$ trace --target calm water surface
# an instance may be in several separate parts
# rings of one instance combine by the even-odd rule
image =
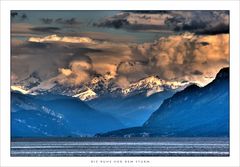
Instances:
[[[71,139],[67,138],[63,139],[56,138],[54,139],[13,139],[11,143],[11,156],[41,156],[39,157],[47,156],[47,157],[51,156],[55,157],[56,156],[92,156],[158,156],[229,156],[229,138],[131,138],[127,139],[115,138],[79,138]]]

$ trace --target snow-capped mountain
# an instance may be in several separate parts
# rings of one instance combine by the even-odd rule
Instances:
[[[176,92],[182,90],[188,83],[169,82],[162,80],[155,76],[151,76],[130,84],[127,88],[123,89],[119,88],[114,85],[107,90],[108,92],[104,94],[98,98],[94,98],[85,102],[93,108],[112,115],[119,119],[125,126],[129,127],[134,126],[138,126],[144,123],[149,116],[160,106],[163,100],[167,98],[172,96]]]
[[[132,94],[137,91],[138,93],[141,92],[146,91],[147,94],[145,95],[149,96],[155,93],[161,92],[167,89],[176,89],[181,88],[188,84],[189,83],[174,82],[166,81],[161,79],[156,76],[151,76],[146,78],[145,78],[138,81],[129,85],[127,88],[123,89],[122,88],[122,92],[125,96],[131,94]]]
[[[109,75],[107,74],[103,76],[101,75],[96,75],[90,82],[80,85],[63,85],[55,82],[52,86],[46,89],[41,88],[41,90],[37,89],[32,89],[33,92],[37,92],[39,94],[49,93],[58,94],[74,97],[81,99],[82,101],[86,101],[94,99],[103,95],[108,92],[110,85],[112,82],[112,77]]]
[[[37,73],[32,73],[29,77],[19,82],[13,84],[13,90],[19,89],[24,91],[19,91],[28,94],[42,94],[49,93],[65,95],[79,98],[84,101],[87,101],[104,96],[109,95],[116,97],[123,97],[135,95],[140,93],[144,93],[148,96],[161,92],[165,90],[180,90],[186,87],[189,83],[174,82],[162,80],[156,76],[151,76],[140,80],[130,84],[127,88],[121,88],[115,84],[113,76],[109,74],[102,75],[96,74],[90,82],[80,85],[63,85],[56,82],[52,82],[46,81],[41,82],[41,80]]]
[[[84,101],[91,100],[97,98],[97,94],[95,92],[90,89],[88,89],[88,90],[78,94],[77,94],[72,97],[77,97]]]

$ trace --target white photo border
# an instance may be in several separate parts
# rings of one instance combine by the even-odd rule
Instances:
[[[113,166],[129,166],[127,167],[135,166],[139,167],[144,166],[186,166],[216,166],[221,167],[225,166],[232,167],[239,166],[239,140],[240,125],[239,122],[239,86],[240,88],[239,79],[239,36],[240,38],[239,29],[239,1],[224,0],[220,1],[210,0],[212,1],[182,1],[162,0],[156,1],[152,0],[130,1],[123,1],[119,0],[109,1],[65,1],[2,1],[1,4],[1,55],[1,61],[0,69],[1,73],[0,88],[1,107],[0,114],[0,166],[8,167],[22,166],[26,167],[41,166],[55,166],[59,167],[84,166],[102,166],[106,167]],[[230,156],[228,157],[11,157],[10,154],[10,48],[10,10],[229,10],[230,12]],[[133,163],[129,163],[126,161],[133,161]]]

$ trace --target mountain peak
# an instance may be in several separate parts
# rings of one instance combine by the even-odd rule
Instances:
[[[77,97],[84,101],[86,101],[91,100],[97,97],[97,94],[95,92],[88,88],[86,91],[80,93],[73,96],[73,97]]]
[[[170,90],[181,88],[189,84],[187,83],[189,82],[184,83],[175,81],[168,81],[161,79],[157,76],[149,76],[134,83],[130,84],[128,88],[123,89],[122,92],[124,95],[128,95],[128,94],[133,92],[137,90],[139,93],[139,90],[143,91],[147,91],[149,93],[147,93],[148,95],[154,93],[160,92],[165,90],[168,89],[172,89]]]
[[[230,77],[229,76],[229,67],[224,67],[226,68],[223,68],[217,73],[216,78],[217,79],[223,78],[222,79]]]
[[[200,88],[199,86],[195,84],[192,84],[190,85],[184,89],[186,93],[187,92],[190,91],[194,91]]]

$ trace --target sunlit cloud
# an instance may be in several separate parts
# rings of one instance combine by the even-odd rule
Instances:
[[[55,34],[53,35],[52,35],[44,37],[40,38],[42,37],[37,38],[39,37],[31,37],[27,40],[30,42],[37,42],[41,43],[42,41],[42,43],[47,42],[59,42],[76,43],[89,43],[93,44],[95,43],[91,38],[85,37],[69,37],[67,36],[61,37]]]
[[[43,81],[52,81],[45,84],[55,82],[60,84],[79,85],[89,82],[97,75],[108,75],[119,86],[123,88],[143,78],[151,76],[156,76],[167,81],[175,82],[192,82],[201,85],[205,85],[211,81],[219,70],[223,67],[229,66],[229,11],[121,11],[113,14],[104,16],[92,21],[83,21],[81,17],[77,18],[73,17],[60,18],[60,16],[50,17],[39,16],[37,20],[40,24],[35,24],[31,21],[31,15],[28,15],[28,22],[22,21],[13,22],[11,26],[12,44],[11,52],[12,74],[12,82],[16,82],[25,78],[36,70]],[[82,27],[71,26],[66,28],[66,25],[81,25]],[[137,40],[139,36],[144,37],[143,41]],[[13,17],[17,17],[18,14],[12,13]],[[162,32],[168,32],[167,34],[159,35]],[[151,35],[151,41],[147,37]]]
[[[83,42],[81,37],[59,37],[54,35],[41,38],[35,41],[42,43],[50,41],[60,46],[58,50],[56,46],[54,48],[55,55],[62,57],[56,65],[56,71],[62,76],[58,78],[60,84],[80,84],[88,81],[92,78],[94,73],[104,75],[107,73],[114,77],[117,83],[123,87],[142,78],[153,75],[156,75],[163,79],[171,81],[176,80],[180,82],[185,80],[191,82],[197,83],[200,85],[204,85],[210,82],[221,67],[229,66],[229,34],[209,35],[197,35],[189,33],[185,33],[180,35],[174,35],[166,37],[162,37],[153,42],[140,44],[130,43],[99,42],[97,43],[90,41],[87,46],[79,45],[73,45],[71,50],[68,45],[65,50],[60,43],[58,44],[59,41],[63,41],[67,43],[74,43],[78,41],[80,45]],[[66,53],[79,47],[86,47],[89,49],[83,54],[68,54]],[[18,64],[17,59],[13,59],[14,63]],[[28,40],[33,41],[34,37]],[[97,49],[98,51],[90,50],[92,49]],[[18,62],[24,63],[23,60]],[[47,68],[45,64],[43,68]]]

